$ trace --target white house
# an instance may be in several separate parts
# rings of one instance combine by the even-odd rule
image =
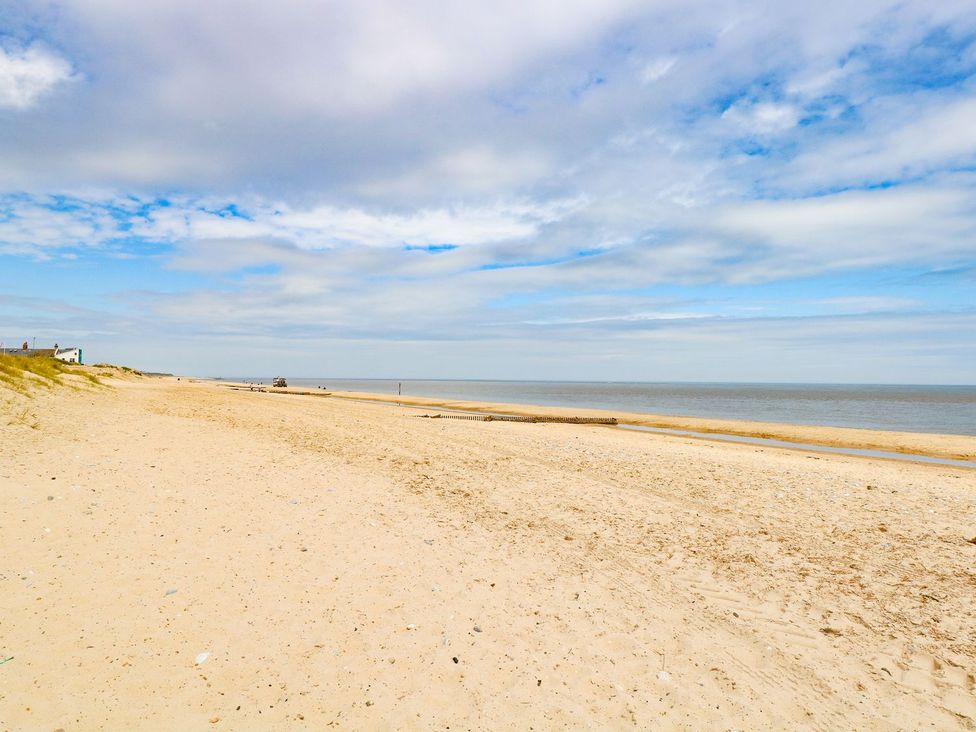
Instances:
[[[82,364],[82,349],[78,347],[71,347],[69,348],[58,348],[55,350],[54,357],[58,359],[66,362]]]

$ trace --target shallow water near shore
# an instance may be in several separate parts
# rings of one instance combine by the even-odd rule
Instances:
[[[317,388],[321,386],[338,391],[355,391],[396,395],[399,384],[403,395],[453,399],[601,409],[710,418],[944,434],[976,435],[976,386],[781,384],[585,382],[419,380],[339,379],[321,378],[288,378],[289,386]],[[235,380],[270,383],[271,377],[235,377]]]
[[[649,427],[641,425],[620,424],[617,428],[663,434],[717,440],[752,445],[806,450],[853,456],[879,458],[957,467],[976,468],[976,462],[878,450],[818,445],[813,443],[799,443],[767,438],[761,438],[727,434],[705,433],[683,430]]]

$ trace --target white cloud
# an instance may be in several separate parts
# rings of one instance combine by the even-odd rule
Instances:
[[[925,99],[909,98],[900,103],[877,104],[868,111],[871,131],[840,139],[803,154],[784,172],[793,183],[825,181],[855,185],[915,176],[941,169],[971,165],[976,159],[976,99],[967,98],[925,103]]]
[[[726,208],[716,212],[710,229],[728,242],[737,242],[767,254],[738,268],[737,277],[762,279],[906,262],[949,261],[972,255],[976,229],[976,209],[970,187],[927,188],[918,186],[866,191],[848,191],[832,195],[797,200],[759,201]]]
[[[530,239],[538,234],[542,226],[558,221],[580,206],[582,201],[565,200],[542,203],[512,201],[487,205],[415,210],[408,213],[376,213],[353,207],[319,206],[304,208],[254,198],[240,207],[246,212],[238,216],[225,209],[226,203],[210,199],[176,198],[164,205],[125,196],[92,199],[74,196],[60,199],[19,195],[0,200],[0,251],[42,253],[48,249],[72,247],[99,247],[121,237],[141,236],[149,241],[174,243],[197,240],[287,241],[302,249],[317,250],[346,246],[375,247],[425,246],[446,244],[466,246]]]
[[[69,159],[73,167],[85,171],[85,175],[93,179],[113,182],[122,181],[130,185],[146,185],[162,179],[179,180],[192,180],[199,176],[214,175],[225,162],[218,151],[212,151],[206,155],[168,149],[150,138],[126,144],[110,140],[108,146],[98,146],[72,151]]]
[[[228,102],[251,107],[250,101],[330,114],[382,109],[394,101],[416,95],[494,83],[533,60],[565,51],[619,22],[638,4],[633,0],[500,0],[486,5],[463,2],[368,0],[346,3],[309,3],[298,0],[282,0],[273,4],[216,0],[202,4],[191,0],[133,3],[126,0],[68,0],[64,12],[86,26],[96,39],[153,68],[157,89],[172,106],[194,105],[215,114]]]
[[[783,132],[796,126],[799,119],[799,114],[797,108],[790,104],[766,102],[758,103],[738,103],[726,109],[721,117],[745,132],[759,134],[771,134]]]
[[[822,93],[832,88],[851,71],[851,65],[844,67],[835,66],[824,71],[808,71],[790,81],[786,90],[788,94],[797,96],[812,97]]]
[[[813,304],[825,305],[837,311],[862,313],[881,312],[917,308],[925,303],[916,299],[879,296],[847,296],[845,297],[837,297],[814,301]]]
[[[642,68],[640,76],[643,83],[648,84],[652,83],[666,76],[672,69],[677,61],[676,57],[670,56],[659,58],[647,64]]]
[[[482,143],[447,152],[391,178],[370,181],[358,187],[359,191],[371,197],[398,196],[408,196],[413,192],[440,188],[444,194],[450,193],[459,198],[474,195],[490,194],[495,191],[521,188],[536,183],[551,174],[550,163],[544,151],[518,150],[496,150]]]
[[[638,323],[649,321],[667,321],[678,320],[683,321],[714,317],[710,314],[689,312],[650,312],[641,311],[622,314],[588,317],[548,319],[544,320],[528,320],[523,323],[527,325],[589,325],[613,322]]]
[[[404,244],[420,246],[446,243],[462,245],[527,238],[537,233],[539,221],[550,217],[541,207],[524,206],[510,207],[500,206],[480,209],[436,210],[419,210],[407,216],[391,214],[373,215],[361,210],[340,210],[333,207],[320,207],[305,211],[287,211],[281,215],[281,224],[285,229],[302,232],[299,240],[313,247],[322,245],[315,238],[324,232],[332,242],[345,242],[373,246],[397,246]]]
[[[195,202],[171,207],[153,214],[151,219],[136,225],[136,232],[148,237],[161,236],[171,240],[245,237],[289,240],[304,249],[325,249],[347,245],[378,247],[423,246],[445,244],[465,246],[530,238],[538,233],[540,226],[559,219],[572,209],[575,203],[568,201],[549,204],[512,202],[480,207],[459,206],[447,209],[420,209],[407,214],[375,213],[360,209],[323,206],[301,209],[283,203],[275,205],[261,202],[246,208],[249,219],[217,215],[204,210]]]
[[[48,250],[72,247],[97,247],[115,232],[115,223],[107,209],[101,206],[85,206],[68,211],[53,210],[48,199],[37,200],[28,197],[18,196],[6,200],[0,199],[0,253],[46,256]]]
[[[66,60],[38,45],[33,45],[23,49],[6,49],[0,46],[0,107],[22,110],[32,107],[56,85],[72,78],[73,74],[71,66]]]
[[[213,272],[228,271],[262,263],[279,263],[303,273],[318,260],[352,280],[381,273],[421,280],[469,279],[492,291],[530,292],[535,289],[568,288],[581,291],[642,287],[660,283],[763,282],[783,277],[819,274],[854,268],[909,263],[948,266],[972,256],[976,231],[976,207],[968,178],[947,179],[940,187],[916,186],[839,193],[811,198],[712,204],[689,209],[669,209],[668,230],[643,235],[659,212],[653,208],[631,222],[630,236],[601,226],[607,209],[585,199],[533,203],[518,200],[486,206],[412,210],[404,213],[371,212],[361,208],[329,206],[300,207],[250,197],[232,210],[214,199],[174,198],[164,205],[131,197],[53,200],[15,196],[0,205],[0,251],[32,254],[40,256],[57,249],[95,247],[119,249],[118,240],[134,237],[181,247],[173,267]],[[401,256],[403,248],[445,245],[460,247],[457,251],[439,255]],[[297,257],[299,252],[328,253],[317,260]],[[580,256],[580,250],[604,249],[601,254]]]

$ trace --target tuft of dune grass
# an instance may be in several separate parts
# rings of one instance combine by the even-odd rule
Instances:
[[[11,411],[7,424],[9,426],[19,425],[26,426],[32,429],[36,430],[40,428],[40,423],[36,414],[25,408],[20,410]]]

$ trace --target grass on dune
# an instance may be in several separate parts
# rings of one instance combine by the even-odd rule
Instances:
[[[99,368],[117,370],[131,375],[140,376],[145,375],[140,371],[126,366],[104,363],[94,364],[94,368]]]
[[[0,383],[15,391],[29,396],[31,386],[40,385],[49,388],[66,385],[63,376],[78,376],[97,386],[104,386],[96,375],[73,367],[69,364],[54,358],[43,356],[17,356],[0,354]]]
[[[30,406],[34,391],[39,388],[53,389],[62,388],[77,390],[89,385],[100,388],[108,388],[96,374],[74,365],[46,356],[17,356],[0,354],[0,417],[7,426],[24,426],[36,430],[42,428],[39,416]]]

